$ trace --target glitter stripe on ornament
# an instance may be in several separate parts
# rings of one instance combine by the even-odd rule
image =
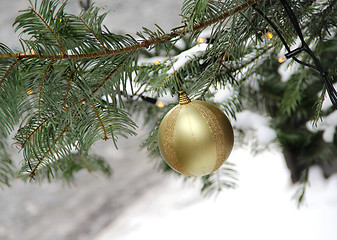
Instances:
[[[234,136],[232,127],[229,121],[222,111],[218,108],[212,104],[204,101],[195,100],[191,102],[200,112],[209,127],[209,129],[212,134],[214,142],[216,146],[216,155],[217,153],[216,161],[216,165],[212,171],[213,172],[222,166],[224,159],[226,160],[229,156],[233,147],[234,141],[233,142]]]

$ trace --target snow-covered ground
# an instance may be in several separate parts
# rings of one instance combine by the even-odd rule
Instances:
[[[96,144],[95,151],[106,157],[115,171],[113,178],[108,180],[82,172],[78,177],[76,186],[69,188],[59,183],[36,185],[15,183],[12,188],[0,190],[0,240],[29,240],[33,239],[58,240],[88,239],[93,240],[126,240],[145,239],[150,240],[165,239],[219,239],[242,240],[250,239],[267,240],[292,240],[296,239],[317,240],[337,240],[337,175],[332,176],[329,180],[324,180],[318,168],[311,169],[310,178],[310,186],[307,190],[305,204],[299,209],[293,196],[298,186],[290,185],[290,178],[280,151],[276,148],[253,156],[248,149],[234,148],[229,161],[235,164],[239,174],[238,189],[225,190],[216,197],[204,198],[200,195],[198,183],[183,183],[181,179],[173,176],[163,176],[155,171],[145,152],[138,152],[139,138],[121,142],[119,151],[114,150],[112,144],[108,142]],[[179,25],[179,10],[182,0],[144,0],[140,1],[128,0],[96,0],[97,6],[107,5],[106,10],[112,10],[105,23],[110,30],[134,33],[144,26],[151,28],[155,22],[166,29]],[[25,8],[28,4],[27,0],[1,1],[0,16],[1,21],[0,32],[0,41],[12,47],[19,46],[11,25],[19,9]],[[69,9],[74,12],[79,12],[78,0],[69,0]]]
[[[145,239],[151,240],[192,239],[198,240],[209,239],[220,239],[243,240],[249,239],[268,240],[300,239],[313,240],[337,240],[337,179],[336,175],[327,180],[323,179],[319,169],[313,168],[310,174],[311,185],[308,189],[304,205],[298,210],[296,200],[292,199],[297,187],[289,184],[289,174],[280,153],[276,150],[262,153],[254,157],[247,149],[235,149],[230,157],[230,161],[235,163],[240,174],[238,188],[234,190],[225,190],[216,198],[210,198],[206,199],[201,197],[196,187],[183,185],[179,180],[172,178],[166,179],[164,183],[150,190],[140,199],[130,206],[115,222],[108,226],[99,234],[95,240],[104,240],[117,239],[122,240]]]

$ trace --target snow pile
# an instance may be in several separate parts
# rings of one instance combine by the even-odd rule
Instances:
[[[243,112],[236,113],[236,120],[233,119],[232,122],[233,127],[241,130],[245,132],[245,133],[252,132],[257,144],[261,146],[265,146],[269,144],[275,140],[277,136],[275,130],[269,126],[270,118],[248,110],[241,111]],[[227,84],[225,89],[217,89],[211,88],[211,92],[215,93],[212,99],[215,103],[223,103],[235,96],[236,92],[232,85]]]
[[[172,74],[176,71],[182,67],[187,63],[193,59],[198,57],[199,56],[207,49],[208,44],[197,44],[197,45],[181,53],[175,57],[173,59],[173,65],[169,71],[166,73],[171,74]]]
[[[274,130],[269,126],[269,119],[256,113],[252,112],[248,110],[243,111],[236,114],[236,121],[233,122],[233,126],[242,130],[246,132],[249,131],[253,131],[258,145],[267,145],[276,139],[276,134]]]
[[[329,143],[333,142],[334,136],[336,131],[337,123],[337,112],[333,110],[333,112],[321,118],[321,121],[317,122],[317,126],[313,126],[313,121],[308,121],[306,124],[307,129],[312,132],[322,131],[324,132],[322,137],[324,141]],[[329,98],[330,97],[326,97],[323,102],[322,107],[322,111],[326,111],[332,107],[333,106]],[[336,83],[333,85],[335,89],[336,87],[337,89],[337,85]],[[321,92],[318,94],[321,95]]]
[[[226,102],[226,101],[231,99],[236,94],[235,89],[230,85],[228,83],[224,89],[218,89],[216,90],[212,88],[211,91],[211,92],[215,92],[214,97],[210,99],[216,103],[221,103]]]
[[[324,141],[329,143],[333,142],[333,140],[337,124],[337,112],[335,111],[325,117],[322,117],[322,121],[321,121],[317,123],[317,127],[313,126],[312,121],[307,122],[306,125],[308,130],[314,132],[319,131],[323,131],[323,139]]]

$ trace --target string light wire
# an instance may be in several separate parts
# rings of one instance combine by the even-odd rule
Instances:
[[[289,54],[290,53],[292,52],[290,48],[280,32],[274,23],[259,9],[254,5],[253,6],[253,7],[268,23],[273,29],[275,32],[279,37],[279,38],[285,47]],[[288,58],[292,58],[295,61],[300,64],[314,69],[318,71],[318,69],[314,66],[310,64],[308,64],[296,58],[294,54],[293,56],[288,55],[288,57],[286,56],[284,56],[285,60]]]
[[[301,41],[301,47],[297,48],[298,49],[291,50],[287,43],[278,29],[274,23],[260,10],[253,4],[253,7],[268,23],[274,30],[278,36],[288,52],[285,56],[287,59],[291,58],[298,63],[311,68],[319,72],[324,81],[327,91],[333,105],[337,110],[337,93],[326,70],[310,48],[306,42],[303,35],[298,21],[296,16],[286,0],[280,0],[298,36]],[[296,58],[295,55],[296,55],[303,51],[305,52],[314,60],[314,65],[309,64],[302,61]]]

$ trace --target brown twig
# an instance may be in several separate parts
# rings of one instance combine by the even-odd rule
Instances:
[[[66,53],[58,37],[57,37],[55,33],[43,18],[42,16],[33,9],[31,9],[31,12],[38,16],[39,18],[44,24],[52,34],[57,42],[61,49],[63,54],[65,54]]]
[[[280,42],[276,42],[276,43],[269,46],[262,51],[258,54],[252,58],[242,64],[231,69],[225,68],[227,69],[226,73],[229,74],[237,71],[247,66],[255,61],[272,48]],[[211,81],[207,86],[201,95],[201,97],[205,96],[205,95],[215,80],[215,75],[220,69],[222,65],[223,60],[221,59],[220,59],[218,67]],[[224,54],[221,56],[225,56],[226,51],[230,45],[225,49],[225,50]],[[223,65],[223,66],[227,67],[224,65]]]
[[[29,175],[32,179],[34,177],[37,170],[40,165],[47,156],[51,151],[53,147],[53,145],[50,145],[48,151],[43,155],[41,159],[38,159],[38,162],[33,169],[29,174]],[[57,138],[55,139],[54,144],[55,145],[63,135],[64,134],[66,133],[70,126],[70,123],[68,123]],[[78,110],[73,119],[74,120],[75,120],[84,106],[86,104],[83,104],[79,110]]]
[[[216,76],[218,73],[221,67],[221,58],[218,62],[218,64],[217,69],[213,75],[212,79],[207,86],[201,95],[202,99],[204,97],[207,92],[214,82],[216,78]]]
[[[50,68],[52,64],[53,60],[52,60],[47,67],[45,71],[41,82],[39,95],[38,108],[38,117],[40,117],[41,104],[42,92],[43,87],[45,79]]]
[[[50,119],[55,117],[56,116],[55,112],[51,117],[46,119],[35,128],[32,133],[29,134],[25,140],[21,145],[22,149],[24,147],[27,142],[33,135],[36,132]],[[115,69],[110,73],[98,87],[92,91],[93,94],[97,92],[111,77],[114,73],[116,73],[120,66],[126,59],[126,57],[121,63],[117,65]],[[82,99],[78,101],[79,104],[84,103],[81,108],[85,105],[87,99],[85,98]],[[64,111],[68,111],[71,108],[75,106],[75,104],[67,108],[63,108]]]
[[[101,45],[105,50],[105,51],[109,51],[109,49],[105,46],[104,46],[103,42],[99,39],[92,29],[90,28],[89,27],[83,20],[82,18],[79,18],[80,20],[83,24],[91,33],[95,38]]]
[[[192,28],[184,27],[179,30],[153,38],[144,40],[141,43],[118,49],[102,52],[98,52],[87,54],[77,54],[79,55],[72,54],[50,55],[26,54],[21,56],[21,58],[26,58],[49,59],[78,59],[76,60],[83,59],[101,57],[121,54],[135,51],[144,48],[148,48],[149,46],[157,44],[171,39],[179,36],[183,36],[189,33],[197,31],[205,28],[223,20],[244,10],[257,3],[262,0],[248,0],[248,1],[238,6],[231,10],[225,12],[215,17],[195,25]],[[5,55],[0,55],[0,58],[17,58],[19,54],[7,54]]]
[[[102,81],[100,85],[95,88],[92,92],[92,94],[95,94],[100,88],[104,86],[109,79],[118,71],[120,67],[125,61],[128,57],[124,58],[122,62],[120,62],[110,74]]]
[[[47,122],[50,118],[47,118],[42,122],[28,135],[27,136],[23,143],[21,144],[21,148],[24,148],[25,145],[32,135],[40,129],[40,126],[41,128],[43,124]],[[56,114],[53,114],[55,115],[51,116],[52,119]]]
[[[5,80],[6,78],[7,80],[7,76],[8,77],[10,73],[18,62],[19,61],[17,61],[13,62],[13,63],[6,72],[2,78],[0,82],[0,87],[2,85]]]
[[[108,140],[107,133],[104,125],[95,106],[93,102],[91,102],[91,104],[98,119],[101,125],[104,132],[104,136],[103,140],[106,140],[104,141]]]
[[[202,97],[203,98],[207,92],[214,82],[216,78],[216,76],[220,70],[222,64],[221,63],[223,62],[226,55],[228,51],[227,50],[232,46],[233,42],[231,42],[224,50],[220,57],[220,59],[218,61],[218,65],[217,69],[213,75],[211,82],[209,83],[203,92],[200,97]]]

